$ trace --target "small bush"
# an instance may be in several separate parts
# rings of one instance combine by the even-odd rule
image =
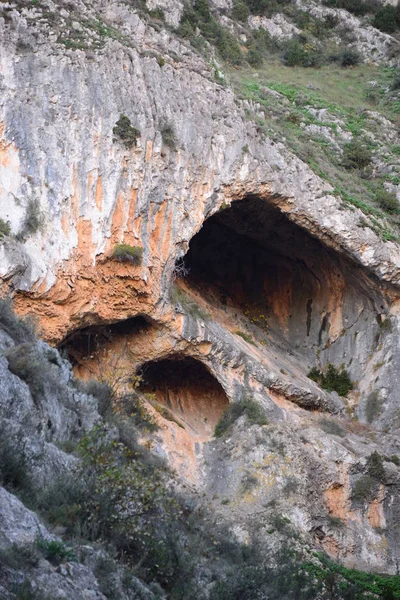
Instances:
[[[398,69],[397,69],[394,74],[393,79],[391,85],[391,90],[394,91],[399,90],[400,88],[400,70]]]
[[[125,115],[121,114],[116,124],[113,129],[113,133],[117,139],[119,139],[123,143],[126,148],[131,148],[136,146],[137,140],[140,136],[140,132],[137,128],[133,127],[129,118]]]
[[[398,455],[390,455],[392,456],[387,456],[386,455],[385,460],[391,462],[397,466],[400,466],[400,459]]]
[[[242,22],[248,21],[247,20],[250,14],[250,11],[247,5],[241,0],[236,0],[233,2],[232,13],[232,18]]]
[[[382,407],[382,401],[380,400],[378,392],[376,391],[370,393],[367,399],[365,407],[365,415],[368,423],[372,423],[375,419],[380,414]]]
[[[324,4],[330,7],[339,8],[345,9],[355,15],[360,16],[364,15],[368,13],[372,13],[376,12],[381,4],[376,0],[325,0]]]
[[[52,391],[59,391],[60,385],[58,374],[58,370],[44,354],[40,352],[34,344],[30,343],[24,343],[13,347],[5,352],[5,357],[7,358],[9,370],[15,375],[27,383],[29,387],[32,397],[36,404],[39,405],[43,396],[47,390]]]
[[[372,497],[374,486],[374,481],[370,475],[364,475],[358,479],[352,487],[351,497],[353,500],[364,501],[370,500]]]
[[[69,561],[73,561],[75,558],[73,553],[71,549],[67,548],[63,542],[56,540],[48,540],[40,537],[37,541],[37,546],[43,557],[47,560],[54,565],[58,565],[64,562]]]
[[[343,152],[343,156],[342,163],[345,168],[349,170],[354,169],[362,169],[368,166],[372,159],[372,153],[370,149],[358,139],[354,139],[344,145]]]
[[[395,32],[399,27],[399,12],[397,7],[396,7],[389,4],[382,7],[376,14],[372,22],[372,25],[381,31],[390,34]]]
[[[165,145],[172,149],[175,149],[176,145],[176,137],[174,129],[171,123],[166,122],[162,124],[161,129],[160,128],[163,144]]]
[[[14,544],[10,547],[0,550],[0,566],[6,566],[15,570],[24,570],[28,568],[37,566],[39,555],[36,544],[32,543],[28,543],[24,545]]]
[[[25,448],[25,444],[22,433],[10,433],[9,425],[4,422],[0,422],[0,485],[14,493],[19,493],[23,494],[30,491],[32,486],[28,461]]]
[[[283,60],[284,64],[291,67],[295,66],[312,67],[318,66],[320,64],[321,54],[314,49],[308,49],[298,40],[294,39],[289,41],[283,54]]]
[[[78,391],[95,397],[98,401],[98,411],[103,418],[109,416],[112,411],[113,390],[109,384],[93,379],[89,380],[75,380],[74,384]]]
[[[28,203],[24,220],[20,236],[18,236],[23,238],[27,236],[35,234],[39,229],[43,226],[44,218],[41,212],[40,206],[38,200],[30,200]]]
[[[233,403],[228,407],[215,427],[214,436],[217,437],[221,437],[224,433],[228,431],[238,418],[245,415],[250,425],[257,424],[261,426],[269,423],[265,415],[263,408],[257,403],[254,400],[245,398]]]
[[[361,55],[355,49],[348,48],[339,53],[337,60],[341,66],[345,67],[345,68],[358,65],[361,61]]]
[[[194,46],[199,48],[204,45],[204,39],[216,47],[222,59],[232,64],[239,64],[242,59],[242,53],[239,44],[230,32],[220,24],[218,20],[212,15],[207,0],[196,0],[192,7],[186,7],[182,15],[181,21],[177,33],[182,37],[189,39]],[[201,36],[194,33],[197,29],[201,31]]]
[[[400,212],[400,204],[395,194],[389,192],[382,188],[376,192],[375,199],[379,206],[386,212],[390,214],[396,214]]]
[[[252,67],[256,68],[261,66],[263,62],[263,60],[262,56],[258,50],[254,47],[251,47],[248,52],[247,57],[247,61]]]
[[[118,262],[127,262],[132,264],[139,267],[142,263],[143,251],[142,247],[127,245],[129,244],[118,244],[113,248],[112,258]]]
[[[236,329],[235,334],[239,336],[243,339],[248,343],[254,345],[255,345],[254,339],[253,338],[250,334],[243,332],[239,330],[237,330]]]
[[[0,326],[17,344],[28,341],[32,342],[35,338],[35,326],[32,320],[28,318],[20,318],[13,311],[11,299],[6,298],[4,299],[0,299]]]
[[[378,452],[374,451],[367,459],[367,464],[368,474],[372,477],[377,479],[381,481],[385,479],[385,471],[383,463],[383,458]]]
[[[330,526],[332,528],[342,528],[346,525],[345,524],[341,518],[330,515],[328,515],[328,526]]]
[[[343,367],[339,370],[333,365],[329,363],[325,374],[315,367],[310,370],[307,376],[319,384],[324,389],[331,391],[336,391],[341,396],[347,396],[348,392],[353,389],[353,384],[347,371]]]
[[[171,287],[171,302],[175,305],[180,305],[183,311],[191,316],[196,319],[200,319],[204,321],[209,320],[209,314],[188,294],[182,289],[175,285]]]
[[[0,240],[4,237],[10,236],[11,230],[9,222],[7,222],[0,218]]]

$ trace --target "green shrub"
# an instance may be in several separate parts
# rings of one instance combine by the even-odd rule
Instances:
[[[171,302],[175,305],[180,305],[183,311],[193,317],[193,318],[198,319],[205,321],[209,319],[209,314],[188,294],[183,290],[174,284],[171,288]]]
[[[39,406],[43,396],[47,390],[51,392],[56,392],[60,391],[60,386],[58,370],[48,357],[37,348],[35,344],[27,342],[14,346],[6,351],[4,354],[7,359],[9,370],[15,375],[27,383],[29,387],[34,402]]]
[[[112,258],[118,262],[127,262],[132,264],[139,267],[142,263],[143,251],[142,247],[127,245],[129,244],[118,244],[113,248]]]
[[[376,391],[370,393],[367,399],[365,407],[365,413],[368,423],[372,423],[379,415],[381,411],[382,407],[382,401],[380,400],[378,392]]]
[[[292,39],[287,44],[283,54],[283,60],[284,64],[291,67],[295,66],[310,67],[315,67],[320,65],[322,59],[321,52],[319,52],[315,49],[309,49],[298,40],[296,39]]]
[[[50,540],[40,537],[37,541],[37,546],[43,557],[47,560],[54,565],[58,565],[62,563],[75,560],[74,554],[71,549],[66,546],[63,542],[56,540]]]
[[[344,145],[343,152],[343,156],[342,163],[345,168],[349,170],[354,169],[362,169],[366,167],[371,163],[372,157],[372,153],[370,149],[357,138],[353,138],[352,140]]]
[[[347,371],[343,367],[339,370],[333,365],[329,363],[325,373],[314,367],[309,372],[307,376],[319,384],[324,389],[331,391],[336,391],[341,396],[347,396],[348,392],[353,389],[353,384]]]
[[[245,0],[247,5],[249,9],[252,14],[259,15],[272,16],[274,13],[281,12],[284,7],[288,5],[292,4],[292,0]]]
[[[161,128],[160,128],[163,144],[167,146],[172,149],[175,149],[176,145],[176,137],[174,129],[171,123],[165,122],[161,125]]]
[[[399,27],[399,9],[396,7],[389,4],[384,6],[376,13],[374,18],[372,22],[372,25],[381,31],[390,34],[395,32]]]
[[[263,62],[263,60],[262,56],[258,50],[254,47],[250,47],[250,48],[247,55],[247,61],[252,67],[256,68],[261,66]]]
[[[21,432],[17,433],[11,431],[9,426],[5,421],[0,423],[0,485],[14,493],[23,494],[29,493],[32,487],[32,483],[28,461],[25,448],[25,442]]]
[[[221,437],[224,433],[228,431],[238,418],[245,415],[250,425],[256,424],[261,426],[269,424],[262,406],[251,399],[245,398],[233,403],[228,407],[215,427],[214,436],[217,437]]]
[[[358,65],[361,61],[361,56],[358,51],[351,48],[348,48],[339,53],[337,60],[341,66],[345,67],[345,68]]]
[[[232,10],[232,18],[242,22],[248,21],[247,20],[250,14],[250,11],[247,5],[241,0],[234,0]]]
[[[235,334],[239,336],[243,339],[248,343],[255,345],[255,343],[253,337],[249,334],[245,332],[239,331],[241,330],[237,330],[236,329]]]
[[[0,240],[4,237],[10,236],[11,230],[9,222],[7,222],[0,218]]]
[[[372,13],[376,12],[381,5],[378,0],[325,0],[325,4],[330,7],[339,8],[345,9],[355,15],[360,16],[364,15],[368,13]]]
[[[211,13],[207,0],[197,0],[192,7],[186,6],[181,19],[177,33],[182,37],[188,38],[195,47],[201,46],[201,37],[216,47],[222,59],[232,64],[239,64],[242,59],[242,55],[240,47],[238,43],[231,33],[219,23]],[[200,30],[202,36],[195,36],[196,29]]]
[[[353,500],[363,501],[367,501],[371,499],[373,494],[374,486],[374,482],[373,478],[369,475],[363,475],[358,479],[352,487],[351,496]]]
[[[374,451],[367,459],[367,464],[368,474],[372,477],[377,479],[381,481],[385,479],[385,471],[383,463],[383,458],[378,452]]]
[[[0,300],[0,326],[17,344],[28,341],[32,342],[35,338],[36,331],[35,330],[35,326],[33,320],[28,318],[19,318],[14,312],[12,306],[11,298],[5,298]]]
[[[18,236],[24,238],[27,236],[32,235],[42,228],[44,222],[44,218],[40,208],[39,200],[30,200],[28,203],[22,228],[21,232]]]
[[[387,456],[386,455],[385,460],[391,462],[397,466],[400,466],[400,459],[398,455],[390,455],[392,456]]]
[[[131,148],[136,146],[137,140],[140,136],[140,132],[137,128],[133,127],[129,118],[125,115],[121,114],[116,124],[113,129],[113,133],[117,139],[118,139],[123,143],[126,148]]]
[[[38,550],[36,544],[32,543],[28,543],[23,545],[14,543],[10,547],[0,550],[0,567],[3,566],[16,570],[25,570],[31,567],[37,566],[39,558]]]
[[[95,397],[98,401],[98,409],[99,413],[103,418],[107,418],[112,413],[113,397],[113,390],[109,384],[93,379],[88,380],[75,380],[74,383],[75,387],[81,392]]]
[[[396,214],[400,212],[400,204],[395,194],[391,193],[387,191],[383,187],[375,193],[375,199],[379,206],[386,212],[390,214]]]
[[[398,68],[394,73],[393,78],[391,84],[391,90],[394,91],[399,90],[400,88],[400,71]]]

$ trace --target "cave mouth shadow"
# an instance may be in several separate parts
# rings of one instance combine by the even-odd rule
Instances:
[[[191,239],[187,255],[176,264],[187,282],[206,296],[218,297],[219,304],[234,307],[247,317],[250,323],[266,331],[275,332],[294,348],[307,349],[321,347],[327,343],[331,334],[346,320],[351,320],[362,295],[364,305],[372,305],[373,288],[372,279],[361,267],[348,257],[328,246],[291,220],[288,216],[266,199],[250,196],[229,205],[207,219],[197,234]]]
[[[112,323],[91,325],[77,330],[66,337],[58,347],[60,351],[65,353],[73,367],[81,364],[117,339],[122,339],[125,337],[133,337],[141,335],[149,331],[154,325],[150,318],[144,315],[138,315],[133,317]]]
[[[146,395],[147,399],[160,414],[168,420],[176,422],[192,436],[211,437],[217,423],[229,404],[228,398],[223,388],[219,382],[199,360],[181,355],[173,355],[162,359],[146,362],[136,371],[140,378],[139,391]]]

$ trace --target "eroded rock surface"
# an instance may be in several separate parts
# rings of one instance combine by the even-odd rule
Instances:
[[[361,210],[347,207],[333,189],[281,143],[260,135],[231,90],[216,83],[213,70],[183,42],[118,1],[97,7],[81,3],[76,7],[92,19],[98,12],[117,29],[99,49],[94,32],[87,47],[70,49],[60,43],[51,26],[35,24],[35,7],[10,10],[2,17],[0,127],[0,213],[11,225],[11,234],[0,242],[0,272],[4,292],[12,293],[18,312],[37,317],[44,339],[67,350],[78,376],[143,376],[142,391],[156,396],[148,402],[163,428],[146,441],[178,471],[179,475],[246,535],[265,518],[265,540],[273,519],[270,502],[308,539],[348,565],[396,573],[400,550],[395,525],[399,513],[398,465],[387,460],[380,478],[369,474],[368,458],[374,451],[387,458],[399,453],[398,429],[400,248],[396,241],[384,241],[366,224]],[[41,341],[37,346],[66,388],[62,399],[46,387],[38,407],[23,380],[10,373],[7,357],[15,342],[5,332],[1,362],[3,418],[36,434],[32,457],[47,453],[58,469],[70,459],[52,443],[65,441],[94,424],[97,415],[89,400],[70,388],[71,372],[56,352]],[[270,424],[248,428],[242,418],[225,439],[211,440],[215,423],[226,405],[250,396],[263,407]],[[329,363],[346,368],[355,386],[345,400],[306,377],[311,367],[326,368]],[[114,134],[115,125],[124,113],[138,131],[137,143],[129,148]],[[119,242],[143,249],[141,264],[115,262],[113,252]],[[371,489],[363,499],[353,495],[358,479],[372,476]],[[171,23],[176,24],[180,7],[173,3],[168,7]],[[390,40],[381,35],[379,51],[383,53]],[[197,367],[181,372],[182,360]],[[364,426],[349,420],[356,415]]]

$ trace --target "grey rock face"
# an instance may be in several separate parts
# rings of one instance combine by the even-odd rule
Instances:
[[[284,146],[258,134],[256,124],[246,118],[245,109],[258,108],[237,100],[230,89],[216,83],[213,70],[182,41],[144,20],[124,2],[74,3],[76,14],[70,24],[67,10],[60,9],[58,28],[38,19],[38,7],[14,7],[1,19],[0,138],[0,217],[9,222],[14,238],[0,240],[0,273],[4,288],[14,293],[23,312],[36,313],[47,328],[47,337],[60,342],[72,330],[94,323],[108,323],[145,313],[162,332],[153,348],[147,347],[139,362],[167,355],[173,348],[204,362],[233,402],[249,393],[266,411],[270,425],[249,427],[243,417],[225,439],[209,442],[196,449],[201,467],[200,484],[208,494],[230,502],[219,506],[222,516],[245,532],[261,523],[267,541],[273,515],[264,509],[272,501],[305,537],[346,563],[395,573],[400,552],[395,530],[399,493],[396,465],[385,462],[385,478],[374,481],[374,496],[354,501],[353,490],[360,478],[368,474],[368,457],[374,449],[385,458],[399,451],[398,376],[400,364],[398,294],[400,282],[400,248],[394,241],[383,242],[364,222],[361,210],[348,210],[330,186]],[[171,276],[176,260],[185,255],[194,236],[213,215],[237,199],[248,205],[255,195],[315,241],[289,235],[279,247],[271,242],[276,229],[267,218],[251,241],[275,251],[273,265],[281,274],[297,265],[295,284],[284,290],[291,303],[278,296],[265,348],[259,340],[253,345],[237,334],[238,311],[226,307],[226,321],[194,317],[183,307],[170,303]],[[95,401],[72,388],[70,367],[45,342],[32,342],[28,348],[0,330],[0,425],[22,441],[30,467],[40,484],[75,462],[56,445],[75,439],[98,420]],[[81,565],[62,565],[59,572],[46,564],[36,579],[43,589],[58,598],[102,598],[92,568]],[[319,367],[343,364],[359,387],[348,400],[323,390],[305,376],[318,357]],[[3,489],[4,506],[12,528],[4,533],[5,547],[15,537],[33,534],[40,521]],[[122,241],[143,248],[143,264],[135,270],[109,262],[114,246]],[[139,132],[137,144],[129,148],[113,132],[122,113]],[[367,56],[375,34],[345,13],[357,33],[360,50]],[[20,360],[24,357],[46,373],[39,382],[22,375]],[[105,39],[82,21],[97,19],[99,14],[113,25]],[[176,27],[183,4],[174,1],[163,5],[168,22]],[[391,40],[383,34],[377,37],[378,57],[384,58]],[[312,412],[318,410],[340,415],[341,419],[324,423]],[[365,429],[344,417],[355,410]],[[313,15],[324,16],[329,9],[312,4]],[[280,326],[279,308],[284,308],[288,327]],[[259,278],[256,283],[277,292],[269,280]],[[143,586],[137,597],[151,597],[152,593]],[[242,318],[257,338],[258,327]],[[26,229],[29,214],[38,227]],[[217,2],[219,8],[230,8],[229,3]],[[247,263],[246,275],[255,274]],[[248,234],[243,224],[237,233]],[[150,9],[162,6],[154,0]],[[343,297],[332,293],[344,289]],[[252,216],[260,224],[259,212]]]

